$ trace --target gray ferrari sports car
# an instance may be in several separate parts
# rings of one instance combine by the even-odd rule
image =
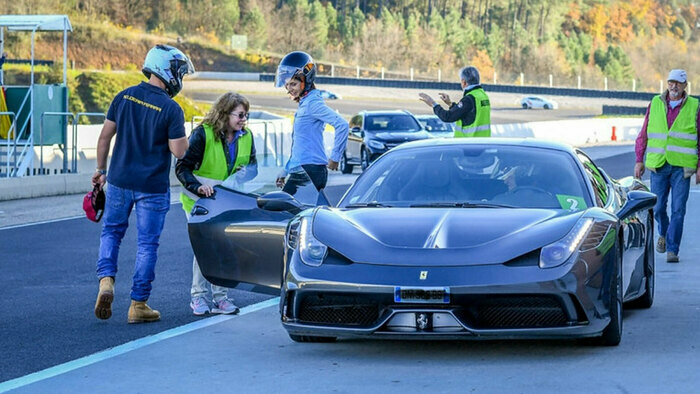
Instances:
[[[216,187],[215,198],[200,199],[193,208],[189,226],[190,239],[204,276],[214,284],[279,294],[281,321],[293,340],[304,342],[332,341],[339,337],[408,338],[584,338],[603,345],[617,345],[622,338],[623,306],[649,308],[654,298],[653,208],[656,198],[643,183],[630,177],[613,181],[581,151],[562,144],[532,139],[435,139],[404,144],[384,154],[356,179],[335,207],[308,182],[294,196],[268,188],[242,188],[225,184]]]

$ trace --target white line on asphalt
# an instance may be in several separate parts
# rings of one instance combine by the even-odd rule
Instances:
[[[164,340],[184,334],[232,319],[238,316],[247,314],[275,305],[279,304],[279,296],[259,303],[243,307],[238,315],[220,315],[200,320],[178,327],[167,330],[154,335],[138,339],[91,355],[49,368],[8,381],[0,383],[0,393],[15,389],[53,377],[132,351]]]
[[[47,224],[52,223],[69,220],[81,218],[85,217],[85,215],[78,215],[80,216],[75,216],[63,218],[37,222],[21,224],[4,227],[0,228],[0,231],[25,227],[36,225]]]
[[[77,219],[86,217],[83,215],[77,215],[79,216],[74,216],[62,218],[48,220],[44,221],[28,223],[15,225],[4,227],[0,227],[0,231],[25,227],[37,225],[53,223],[63,221]],[[178,200],[177,202],[171,202],[171,206],[181,204]]]

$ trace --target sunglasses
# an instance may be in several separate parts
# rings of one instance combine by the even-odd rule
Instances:
[[[239,119],[249,119],[250,114],[248,113],[240,112],[242,113],[235,113],[233,112],[229,114],[232,115],[238,118]]]

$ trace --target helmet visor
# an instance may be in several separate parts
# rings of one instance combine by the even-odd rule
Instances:
[[[179,56],[172,60],[171,61],[171,68],[180,80],[187,74],[193,74],[195,71],[194,67],[191,61],[186,57],[179,57]]]
[[[301,71],[299,68],[285,65],[280,65],[277,69],[277,73],[276,73],[274,86],[279,88],[280,87],[284,87],[287,82],[297,73]]]

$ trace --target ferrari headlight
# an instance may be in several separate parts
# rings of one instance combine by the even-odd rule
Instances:
[[[302,218],[300,223],[298,248],[302,262],[311,266],[320,266],[325,258],[327,251],[327,246],[316,239],[313,235],[312,231],[311,218],[305,217]]]
[[[368,144],[371,148],[378,149],[385,149],[385,144],[381,142],[374,140],[370,140],[369,139]]]
[[[572,230],[565,236],[561,239],[553,243],[546,246],[541,249],[539,264],[540,268],[551,268],[559,266],[566,262],[579,247],[593,225],[593,218],[581,218],[576,224]]]

